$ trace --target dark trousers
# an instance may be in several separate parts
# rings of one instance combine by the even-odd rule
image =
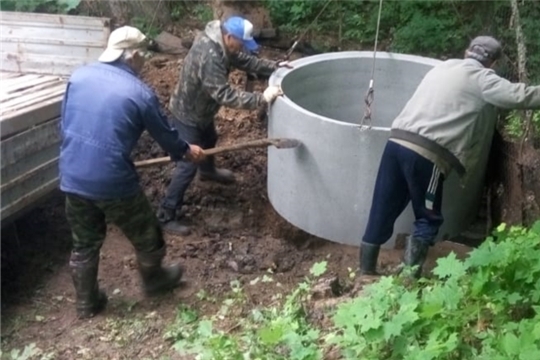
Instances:
[[[164,242],[161,227],[151,206],[145,194],[141,191],[132,197],[119,199],[98,201],[88,199],[72,194],[66,194],[66,216],[72,232],[74,252],[86,254],[99,253],[106,235],[107,223],[112,223],[118,226],[130,241],[138,252],[150,252],[163,248]]]
[[[180,209],[183,204],[183,200],[185,193],[195,176],[198,168],[203,172],[214,172],[214,157],[208,157],[205,161],[199,164],[195,164],[187,161],[178,161],[165,195],[160,206],[170,209]],[[190,144],[194,144],[206,149],[215,147],[218,138],[214,123],[203,129],[186,125],[176,120],[174,120],[174,126],[178,131],[181,137]]]
[[[411,150],[389,140],[383,154],[377,177],[369,219],[363,241],[370,244],[383,245],[392,235],[395,222],[411,200],[415,217],[413,237],[432,246],[444,219],[441,213],[442,196],[444,177],[435,164]]]

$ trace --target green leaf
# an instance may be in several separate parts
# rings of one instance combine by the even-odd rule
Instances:
[[[272,345],[279,343],[283,335],[284,331],[282,326],[272,326],[263,328],[259,331],[259,335],[261,339],[261,341],[265,343],[265,344]]]
[[[520,352],[520,342],[518,338],[512,333],[506,333],[502,340],[502,346],[507,355],[518,355]]]
[[[506,299],[506,300],[510,305],[514,305],[515,304],[522,299],[522,296],[518,293],[513,293],[509,295],[508,295]]]
[[[531,232],[532,232],[537,235],[540,235],[540,220],[538,221],[536,221],[531,228]]]
[[[66,11],[69,11],[78,7],[81,2],[81,0],[57,0],[57,1],[60,5],[64,5]]]
[[[463,261],[456,259],[456,253],[452,252],[444,258],[437,259],[437,266],[432,272],[440,278],[444,278],[453,276],[458,278],[465,275],[467,267]]]
[[[540,339],[540,322],[536,323],[533,330],[533,335],[534,333],[535,338]]]
[[[200,336],[204,337],[208,337],[212,336],[213,330],[213,326],[212,321],[208,320],[202,320],[199,324],[198,329],[197,331]]]
[[[327,269],[327,263],[326,261],[322,261],[322,262],[315,263],[310,270],[310,272],[313,276],[318,277],[325,273]]]

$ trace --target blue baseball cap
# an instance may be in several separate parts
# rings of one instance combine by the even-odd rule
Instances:
[[[223,24],[223,28],[231,35],[237,39],[243,42],[245,48],[249,51],[253,52],[258,50],[259,46],[253,38],[253,24],[249,21],[241,17],[234,16],[227,19]]]

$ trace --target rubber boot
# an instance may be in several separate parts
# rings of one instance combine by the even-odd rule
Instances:
[[[235,177],[233,172],[227,169],[217,168],[214,165],[214,161],[213,157],[209,157],[204,164],[199,165],[199,179],[202,181],[212,181],[217,182],[223,184],[230,184],[235,182]]]
[[[412,274],[414,278],[419,278],[422,272],[422,268],[427,256],[429,249],[429,244],[413,237],[409,236],[407,240],[404,256],[404,262],[405,266],[411,266],[409,267],[417,266],[416,270]]]
[[[98,283],[97,279],[99,259],[99,251],[83,252],[79,252],[73,251],[71,255],[69,264],[72,278],[76,292],[76,306],[77,316],[82,319],[93,317],[104,309],[108,300],[106,294],[98,288]]]
[[[165,245],[162,248],[149,253],[137,252],[137,258],[140,274],[142,279],[143,289],[147,297],[161,294],[178,286],[183,274],[183,270],[180,265],[176,265],[165,267],[162,266],[162,259],[164,258],[166,250]]]
[[[359,275],[379,275],[376,270],[380,246],[362,242],[360,249],[360,264]]]
[[[160,207],[157,214],[157,217],[162,226],[163,230],[175,235],[184,236],[188,236],[191,232],[191,227],[181,224],[176,218],[176,209],[171,209]]]

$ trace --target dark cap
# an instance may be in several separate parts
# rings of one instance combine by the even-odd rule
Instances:
[[[499,59],[502,54],[502,49],[501,45],[498,40],[492,37],[488,36],[479,36],[472,40],[466,52],[466,57],[473,58],[483,63],[487,61],[492,62]]]

